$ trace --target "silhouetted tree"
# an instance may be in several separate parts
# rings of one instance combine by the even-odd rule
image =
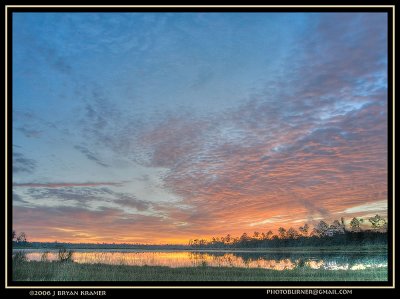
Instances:
[[[329,230],[329,231],[331,235],[336,234],[343,234],[344,232],[344,228],[342,224],[342,223],[337,220],[333,220],[335,221],[330,225]]]
[[[378,214],[373,217],[369,218],[368,220],[371,224],[373,228],[378,230],[379,229],[386,226],[386,220]]]
[[[305,224],[303,225],[305,226],[301,226],[300,225],[299,230],[302,236],[306,236],[304,237],[308,236],[309,226],[307,223]]]
[[[363,221],[363,219],[361,218],[359,219],[355,217],[351,220],[350,224],[351,230],[356,232],[360,231],[360,225]]]
[[[315,235],[320,236],[324,236],[327,231],[329,227],[327,223],[325,221],[321,220],[314,229]]]
[[[205,246],[207,243],[208,242],[204,239],[200,239],[199,242],[199,246]]]
[[[280,227],[278,228],[279,236],[281,239],[287,238],[286,237],[286,229],[282,227]]]
[[[240,238],[240,241],[243,242],[247,242],[249,239],[248,235],[246,234],[248,233],[243,233]]]
[[[16,239],[18,243],[26,243],[27,241],[27,237],[25,233],[26,232],[21,232]]]
[[[290,227],[287,232],[287,234],[286,232],[287,238],[292,239],[297,239],[299,236],[298,232],[292,227]]]

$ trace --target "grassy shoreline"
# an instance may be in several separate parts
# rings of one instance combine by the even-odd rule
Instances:
[[[292,270],[284,270],[282,271],[256,268],[250,268],[207,267],[209,266],[173,268],[158,266],[137,266],[117,265],[95,264],[87,264],[52,262],[23,261],[19,262],[13,262],[12,269],[13,269],[12,276],[15,281],[245,281],[387,281],[388,277],[388,268],[379,268],[360,270],[317,270],[303,267]]]

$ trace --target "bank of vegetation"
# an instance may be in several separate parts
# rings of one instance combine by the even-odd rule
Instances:
[[[252,234],[244,233],[239,237],[234,237],[229,234],[219,237],[213,237],[209,239],[198,238],[190,239],[187,245],[169,244],[152,245],[142,244],[100,243],[79,243],[53,242],[29,242],[24,231],[18,234],[13,231],[13,249],[53,249],[58,250],[63,248],[67,248],[72,250],[83,249],[106,249],[156,250],[193,250],[222,249],[227,250],[250,249],[257,249],[296,248],[333,248],[340,249],[352,247],[353,248],[386,248],[388,239],[387,228],[387,223],[385,219],[378,214],[368,219],[369,227],[362,229],[362,225],[368,222],[361,218],[353,218],[346,226],[344,218],[334,221],[330,224],[322,220],[316,225],[312,229],[307,223],[297,228],[291,227],[287,229],[280,227],[275,234],[272,230],[267,230],[263,232],[256,231]]]

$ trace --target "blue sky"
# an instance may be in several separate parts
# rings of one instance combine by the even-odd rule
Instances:
[[[182,242],[188,238],[265,229],[266,222],[273,228],[318,220],[386,213],[387,187],[387,16],[381,13],[13,13],[13,186],[14,228],[27,232],[32,239],[41,240],[140,242]]]

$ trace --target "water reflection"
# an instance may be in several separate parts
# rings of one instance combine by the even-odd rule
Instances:
[[[178,251],[172,252],[166,251],[160,252],[149,251],[145,252],[119,251],[82,251],[74,251],[73,258],[74,262],[81,263],[90,263],[117,264],[143,266],[194,267],[204,266],[223,267],[260,268],[266,269],[283,270],[291,270],[300,267],[307,267],[313,269],[342,270],[359,270],[370,268],[387,267],[387,256],[384,254],[345,254],[341,253],[333,254],[315,254],[271,253],[212,252],[200,252]],[[35,261],[43,260],[43,251],[36,250],[31,251],[27,250],[26,255],[28,260]],[[57,251],[49,251],[46,255],[47,260],[52,261],[56,261],[58,255]]]

